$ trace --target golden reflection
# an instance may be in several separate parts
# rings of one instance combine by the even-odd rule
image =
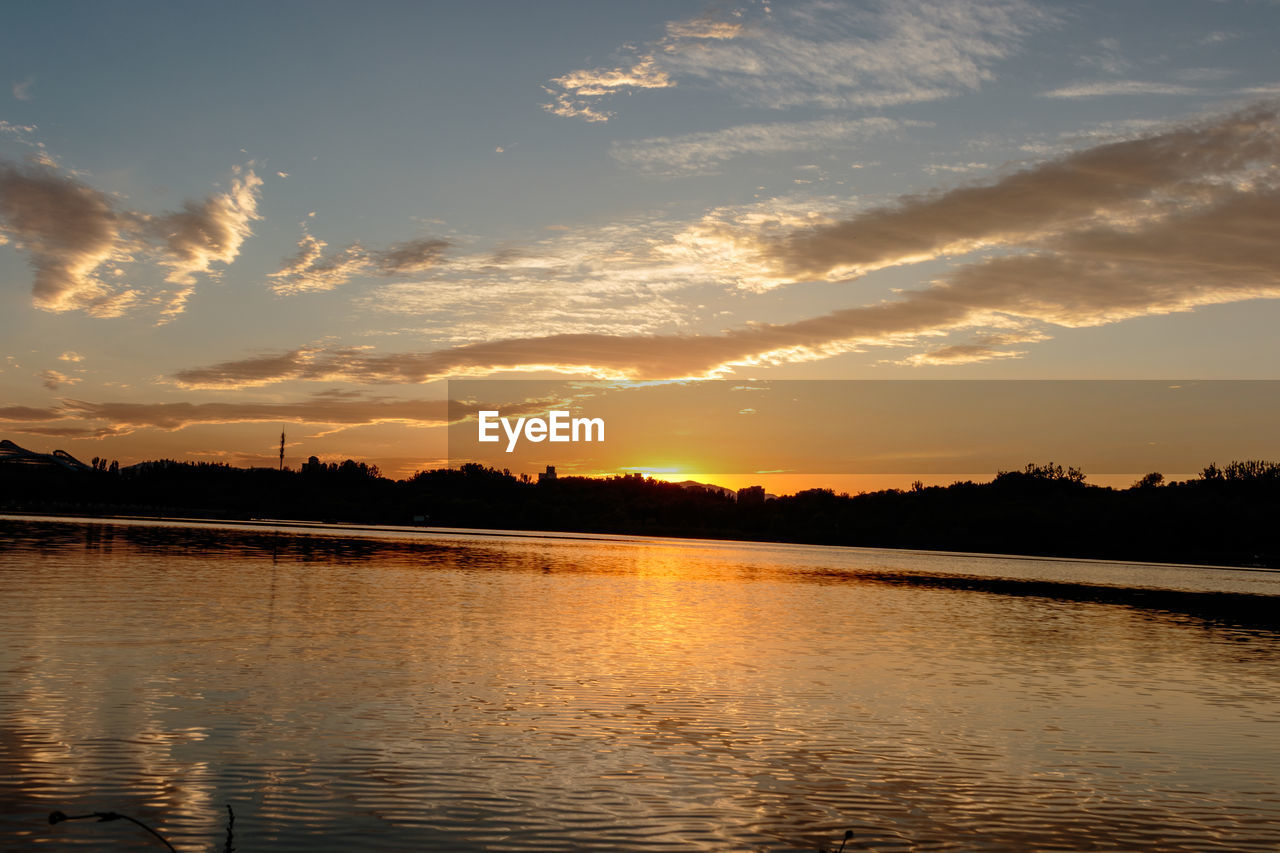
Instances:
[[[1202,609],[1218,592],[1133,591],[1099,582],[1130,567],[699,540],[420,533],[283,534],[210,525],[200,529],[118,524],[110,551],[67,536],[17,556],[0,552],[0,592],[12,603],[0,624],[13,665],[0,714],[6,792],[29,815],[78,803],[153,816],[189,847],[216,839],[227,802],[235,802],[241,827],[292,851],[319,843],[350,849],[522,847],[522,838],[561,848],[590,843],[648,850],[655,838],[682,849],[798,848],[830,837],[832,828],[855,824],[867,841],[984,833],[1022,849],[1074,836],[1112,844],[1114,825],[1074,797],[1083,790],[1151,811],[1144,826],[1163,827],[1190,807],[1181,790],[1229,792],[1255,783],[1280,757],[1262,734],[1280,721],[1275,630]],[[1274,814],[1254,799],[1236,810],[1180,823],[1178,849],[1191,850],[1225,825],[1255,834]],[[1030,835],[1046,801],[1065,811],[1059,829]],[[91,575],[83,599],[49,596]],[[1211,773],[1189,758],[1203,747],[1220,757]],[[1230,574],[1216,573],[1203,582],[1230,585]],[[1173,733],[1200,731],[1195,746]],[[1163,788],[1141,787],[1149,773]]]

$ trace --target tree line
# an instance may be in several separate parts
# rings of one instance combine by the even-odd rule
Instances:
[[[1280,463],[1255,459],[1208,466],[1194,479],[1170,483],[1154,471],[1124,490],[1090,485],[1081,469],[1049,463],[1000,472],[989,482],[962,481],[944,487],[923,485],[852,495],[817,488],[770,500],[750,491],[740,499],[721,492],[631,476],[590,478],[566,477],[540,482],[476,464],[424,471],[398,481],[382,476],[377,467],[352,460],[324,463],[313,457],[298,469],[238,468],[222,463],[158,460],[124,468],[97,462],[88,473],[0,465],[0,509],[22,511],[237,519],[280,518],[335,522],[549,530],[714,538],[1280,567],[1280,541],[1274,521],[1280,508]]]

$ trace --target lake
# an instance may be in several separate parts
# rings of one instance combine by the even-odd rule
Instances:
[[[149,849],[146,833],[124,821],[47,823],[49,812],[119,811],[152,824],[181,851],[222,851],[227,804],[233,806],[236,851],[370,850],[375,851],[813,851],[855,833],[845,850],[1277,850],[1280,840],[1280,572],[696,540],[179,522],[0,517],[0,850]]]

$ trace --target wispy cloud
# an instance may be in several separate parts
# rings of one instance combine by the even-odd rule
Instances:
[[[1235,76],[1238,72],[1234,69],[1218,67],[1190,67],[1173,70],[1170,75],[1177,79],[1189,82],[1205,83],[1225,80]]]
[[[317,356],[324,354],[333,355],[318,347],[300,347],[289,351],[264,353],[231,362],[227,362],[195,371],[185,371],[179,378],[180,383],[188,387],[224,387],[231,386],[242,388],[269,384],[279,381],[281,377],[288,377],[307,373],[314,376],[310,368]],[[216,376],[223,378],[216,381],[205,378]]]
[[[687,330],[710,319],[704,302],[731,290],[756,293],[784,283],[761,258],[760,237],[780,235],[802,226],[832,221],[836,212],[848,209],[831,198],[785,197],[713,209],[693,220],[674,219],[659,212],[596,225],[557,228],[547,237],[490,251],[473,250],[449,255],[426,279],[380,284],[356,298],[358,307],[399,319],[409,331],[448,343],[470,343],[520,336],[554,335],[566,332],[625,335]],[[377,324],[386,327],[385,315]]]
[[[270,278],[277,280],[271,287],[275,292],[285,294],[331,290],[344,284],[367,268],[366,258],[362,249],[354,245],[326,254],[327,243],[314,237],[309,233],[304,233],[298,244],[299,252],[286,261],[278,271],[270,274]]]
[[[1138,227],[1145,220],[1206,203],[1206,193],[1255,169],[1268,170],[1277,157],[1276,109],[1270,105],[1203,124],[1176,127],[1165,132],[1089,148],[1024,169],[992,183],[958,188],[941,194],[912,197],[895,206],[871,210],[839,223],[797,231],[763,251],[794,280],[851,278],[880,268],[991,248],[1027,246],[1044,237],[1073,229],[1105,224],[1118,229]]]
[[[1280,82],[1266,84],[1238,89],[1236,93],[1241,95],[1250,96],[1256,96],[1273,97],[1280,96]]]
[[[1220,44],[1235,40],[1241,37],[1241,33],[1238,32],[1220,31],[1212,31],[1206,34],[1197,42],[1202,45],[1209,45]]]
[[[738,101],[755,107],[778,108],[806,105],[828,108],[874,107],[939,99],[975,89],[994,78],[994,64],[1012,54],[1026,35],[1052,21],[1052,15],[1021,0],[926,2],[919,0],[882,1],[865,4],[800,3],[735,11],[732,16],[668,23],[665,36],[635,50],[636,59],[614,67],[575,71],[553,80],[547,89],[554,99],[544,106],[552,113],[603,122],[612,115],[601,105],[616,92],[672,87],[682,80],[725,91]]]
[[[13,432],[66,437],[100,437],[125,435],[140,429],[174,431],[193,426],[250,423],[298,423],[338,429],[392,423],[418,427],[439,426],[474,416],[480,410],[492,407],[493,402],[406,399],[351,391],[332,391],[315,394],[303,400],[285,403],[241,401],[140,403],[67,399],[48,407],[0,406],[0,422]],[[503,404],[513,413],[546,409],[542,401]]]
[[[619,91],[668,88],[675,85],[668,74],[657,67],[654,56],[648,53],[625,67],[601,68],[574,71],[552,80],[551,85],[543,87],[545,92],[552,97],[552,101],[542,106],[550,113],[564,117],[580,118],[590,122],[605,122],[613,114],[595,108],[600,99]]]
[[[393,398],[341,395],[335,396],[317,395],[305,400],[288,403],[220,402],[191,403],[187,402],[147,403],[68,401],[56,411],[63,417],[106,422],[115,432],[144,428],[175,430],[198,424],[280,422],[351,426],[394,422],[422,426],[441,425],[448,421],[447,400],[406,400]]]
[[[613,158],[623,164],[648,172],[677,175],[712,172],[725,161],[745,155],[765,155],[835,146],[850,146],[876,136],[898,132],[907,127],[929,126],[928,122],[904,121],[881,117],[869,117],[858,119],[823,119],[800,122],[785,122],[742,125],[714,131],[613,143],[610,152]]]
[[[1082,52],[1076,62],[1082,66],[1097,68],[1110,74],[1118,75],[1128,70],[1132,64],[1122,53],[1119,41],[1113,37],[1106,37],[1098,39],[1095,43],[1093,50]]]
[[[0,120],[0,133],[12,136],[18,138],[24,138],[36,132],[38,128],[34,125],[17,125],[4,120]]]
[[[31,101],[34,97],[32,91],[35,81],[33,77],[27,77],[27,78],[12,85],[12,94],[15,99],[22,101]]]
[[[723,40],[737,38],[742,32],[743,26],[740,21],[721,20],[711,17],[702,17],[688,20],[668,22],[666,26],[667,35],[674,39],[704,39]]]
[[[1200,90],[1187,85],[1131,80],[1113,80],[1087,83],[1081,83],[1055,89],[1042,93],[1043,97],[1066,99],[1079,99],[1116,96],[1180,95],[1196,95]]]
[[[227,192],[212,195],[200,202],[187,202],[180,211],[148,219],[146,225],[152,236],[165,247],[158,262],[170,270],[167,281],[178,286],[178,290],[169,296],[163,314],[171,316],[181,313],[196,284],[196,273],[209,274],[213,263],[229,264],[235,260],[245,239],[251,234],[251,222],[258,218],[257,208],[258,192],[263,182],[252,170],[236,167]]]
[[[61,415],[57,409],[52,407],[45,408],[22,406],[2,406],[0,410],[0,422],[10,423],[41,422],[60,419]]]
[[[978,162],[968,162],[966,163],[944,164],[929,164],[922,167],[922,170],[928,174],[935,175],[942,173],[962,174],[988,170],[991,168],[990,164]]]
[[[418,274],[431,269],[439,264],[450,245],[449,240],[426,238],[394,244],[384,249],[369,249],[357,243],[326,253],[327,243],[305,232],[298,244],[299,252],[269,277],[277,281],[271,286],[275,292],[283,294],[332,290],[359,276],[387,277]]]
[[[42,380],[42,386],[49,390],[56,391],[63,387],[77,384],[81,380],[77,377],[73,377],[53,369],[48,369],[38,373],[37,377]]]
[[[996,360],[1024,357],[1028,351],[1007,349],[1011,345],[1043,341],[1050,337],[1046,334],[1034,331],[1007,334],[988,334],[976,336],[968,343],[950,344],[910,356],[896,363],[911,366],[964,365]]]
[[[0,235],[26,253],[35,274],[32,288],[35,307],[55,312],[81,310],[96,316],[118,316],[143,297],[143,288],[126,284],[125,265],[145,258],[167,269],[166,283],[177,287],[155,296],[165,317],[181,312],[199,274],[213,274],[212,264],[234,262],[255,218],[259,181],[250,166],[234,170],[230,188],[198,202],[188,202],[180,211],[157,215],[123,209],[115,200],[47,161],[37,165],[0,164]]]

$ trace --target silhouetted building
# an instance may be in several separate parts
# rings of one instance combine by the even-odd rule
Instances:
[[[556,470],[555,466],[548,465],[545,470],[546,471],[538,474],[538,482],[557,480]]]
[[[59,449],[47,454],[27,450],[6,439],[0,442],[0,463],[30,468],[44,468],[86,472],[96,470],[97,465],[91,466],[80,461],[65,451]],[[106,460],[102,460],[103,464],[102,469],[106,470]]]

